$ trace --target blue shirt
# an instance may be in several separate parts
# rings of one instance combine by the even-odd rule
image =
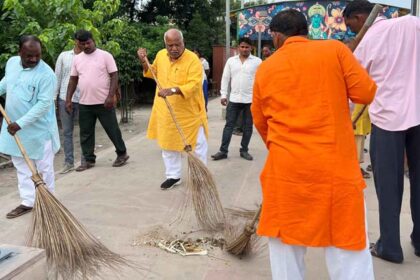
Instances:
[[[48,140],[52,141],[53,152],[56,153],[60,149],[60,144],[54,102],[54,94],[56,87],[56,78],[54,72],[42,59],[35,68],[23,68],[20,56],[16,56],[9,59],[6,65],[5,75],[0,82],[0,96],[6,94],[6,103],[5,110],[12,122],[16,122],[21,128],[17,133],[29,157],[34,160],[39,160],[43,158],[44,148],[45,144]],[[13,137],[7,132],[7,124],[4,119],[0,135],[0,152],[6,154],[17,157],[23,157]]]

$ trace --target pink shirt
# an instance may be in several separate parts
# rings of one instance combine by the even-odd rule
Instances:
[[[374,100],[369,109],[370,117],[373,124],[385,130],[392,131],[402,131],[420,124],[420,19],[413,16],[404,16],[399,18],[391,19],[378,18],[373,25],[368,31],[354,53],[357,58],[360,62],[367,70],[378,86],[377,92]]]
[[[109,93],[110,85],[110,73],[117,72],[118,70],[115,62],[113,56],[109,53],[100,49],[96,49],[93,53],[87,54],[83,52],[74,57],[71,73],[71,76],[79,76],[78,85],[80,92],[80,96],[79,103],[83,105],[93,105],[104,104]]]

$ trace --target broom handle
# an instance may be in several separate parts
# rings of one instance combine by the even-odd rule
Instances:
[[[261,211],[262,209],[262,203],[259,207],[259,208],[255,214],[251,223],[250,224],[253,228],[258,220],[259,220]]]
[[[367,32],[370,27],[372,26],[378,15],[382,10],[384,8],[380,5],[376,3],[375,5],[370,13],[363,26],[349,46],[352,51],[354,52],[357,47]]]
[[[356,36],[356,38],[349,44],[349,48],[350,48],[353,53],[367,32],[368,30],[373,24],[380,12],[381,12],[383,8],[380,4],[375,4],[373,8],[365,22],[363,26],[359,32]],[[362,109],[360,114],[354,119],[352,123],[354,127],[367,107],[367,105],[364,105]]]
[[[187,142],[186,138],[178,122],[177,122],[175,114],[172,107],[166,97],[162,98],[165,100],[166,105],[169,110],[171,116],[180,135],[184,144],[185,148],[187,149],[189,146]],[[162,87],[158,80],[156,75],[149,62],[147,57],[145,57],[145,62],[149,69],[152,74],[155,81],[159,90],[162,90]]]
[[[353,127],[355,127],[358,121],[361,117],[366,109],[367,109],[367,105],[364,105],[361,110],[352,122]]]
[[[25,149],[22,144],[19,137],[18,137],[16,133],[15,132],[14,138],[23,156],[25,161],[27,164],[33,175],[34,177],[37,173],[37,172],[33,164],[33,163],[28,156]],[[10,119],[4,109],[2,105],[0,103],[0,109],[1,113],[6,121],[7,124],[10,125],[12,123]]]

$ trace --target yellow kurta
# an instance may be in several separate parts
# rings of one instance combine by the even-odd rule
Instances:
[[[361,135],[365,136],[371,133],[371,124],[369,116],[369,108],[367,107],[362,114],[356,124],[356,129],[355,127],[354,134],[357,135]],[[352,120],[355,120],[359,113],[363,108],[366,105],[359,104],[355,104],[355,106],[352,115]]]
[[[188,142],[194,149],[196,144],[199,128],[203,125],[206,136],[208,137],[208,125],[204,97],[202,89],[202,66],[197,56],[192,52],[186,49],[182,55],[175,62],[171,62],[166,49],[162,49],[157,55],[152,66],[156,71],[158,80],[163,88],[179,87],[183,95],[176,95],[168,96],[167,99],[173,108],[177,120]],[[163,98],[159,97],[157,87],[147,133],[148,139],[156,139],[162,150],[182,151],[185,146],[179,133],[173,121]],[[150,70],[144,73],[144,77],[153,78],[152,74]]]

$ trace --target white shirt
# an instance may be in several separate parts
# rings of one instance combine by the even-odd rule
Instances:
[[[236,103],[252,103],[252,99],[253,87],[255,77],[255,73],[262,61],[260,58],[251,55],[242,63],[238,55],[237,55],[228,59],[224,68],[223,74],[221,82],[221,98],[226,98],[228,93],[229,85],[230,87],[230,92],[229,101]]]
[[[200,57],[201,64],[202,62],[203,70],[203,81],[207,80],[207,76],[205,71],[210,70],[209,64],[207,60],[206,59],[202,57],[201,59]]]
[[[57,79],[56,97],[58,94],[60,99],[65,101],[66,99],[68,83],[69,83],[71,68],[74,56],[75,55],[73,50],[65,51],[60,54],[57,60],[55,68],[55,72]],[[79,103],[79,97],[80,93],[78,87],[73,95],[72,102]]]

